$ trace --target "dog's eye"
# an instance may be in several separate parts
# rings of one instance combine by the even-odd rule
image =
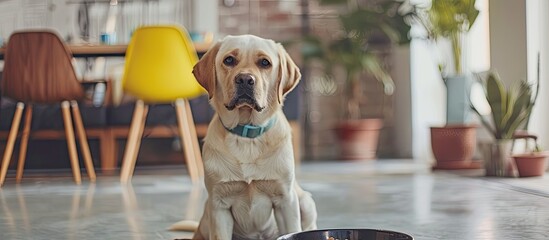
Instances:
[[[228,66],[234,66],[236,62],[235,58],[231,56],[227,56],[229,57],[226,57],[223,61],[224,64]]]
[[[270,64],[269,60],[265,59],[261,59],[259,63],[261,67],[267,68],[271,66],[271,62]]]

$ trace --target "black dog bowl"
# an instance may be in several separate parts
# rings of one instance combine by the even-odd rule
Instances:
[[[411,236],[403,233],[391,231],[384,230],[366,229],[325,229],[321,230],[317,230],[294,233],[288,234],[280,237],[276,240],[414,240]]]

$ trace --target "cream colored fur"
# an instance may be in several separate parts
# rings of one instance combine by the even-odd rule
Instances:
[[[316,207],[311,195],[300,188],[296,181],[290,126],[281,109],[285,95],[296,86],[301,76],[299,70],[283,47],[273,41],[250,35],[226,37],[217,43],[207,52],[195,67],[193,72],[200,83],[209,93],[210,103],[216,111],[208,129],[203,148],[203,158],[205,173],[205,184],[208,194],[204,212],[193,239],[274,239],[283,234],[316,228]],[[226,106],[235,95],[235,76],[243,73],[255,76],[254,95],[257,105],[263,109],[259,111],[249,104],[242,104],[230,111]],[[272,128],[257,138],[245,138],[229,132],[224,127],[232,128],[240,124],[266,125],[271,118],[276,119]],[[229,67],[223,61],[230,55],[238,63]],[[192,223],[180,221],[181,226],[193,229]],[[264,59],[270,62],[270,66],[266,67],[259,65]]]

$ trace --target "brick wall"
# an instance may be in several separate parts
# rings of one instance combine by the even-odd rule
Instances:
[[[268,0],[236,0],[233,5],[227,6],[221,0],[219,7],[219,31],[221,35],[254,34],[266,38],[270,38],[279,41],[283,41],[299,37],[301,32],[301,8],[299,0],[288,0],[284,1]]]

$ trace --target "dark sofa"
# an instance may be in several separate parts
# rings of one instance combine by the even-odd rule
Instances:
[[[116,169],[120,164],[124,143],[130,124],[134,107],[134,103],[126,103],[116,107],[112,106],[93,107],[90,100],[83,100],[79,104],[83,120],[87,133],[95,167],[106,171]],[[59,105],[34,105],[30,142],[27,155],[26,168],[70,168],[64,140],[63,122]],[[170,142],[177,138],[175,109],[169,104],[158,104],[150,106],[147,122],[147,128],[144,132],[144,138],[149,139],[142,144],[140,155],[144,158],[148,158],[149,164],[158,164],[169,163],[170,154],[180,156],[171,146]],[[207,96],[202,96],[190,101],[194,120],[196,125],[199,138],[203,137],[208,124],[215,112],[209,105]],[[3,146],[8,134],[15,108],[15,102],[5,97],[0,99],[0,141]],[[297,89],[288,95],[285,103],[284,112],[294,127],[294,131],[299,131],[297,121],[299,117],[299,90]],[[299,132],[296,132],[294,144],[299,143]],[[162,149],[162,152],[147,152],[147,149]],[[11,169],[13,169],[16,161],[12,161]],[[14,154],[19,153],[16,147]],[[295,156],[299,156],[298,148]],[[147,147],[154,144],[158,146]]]

